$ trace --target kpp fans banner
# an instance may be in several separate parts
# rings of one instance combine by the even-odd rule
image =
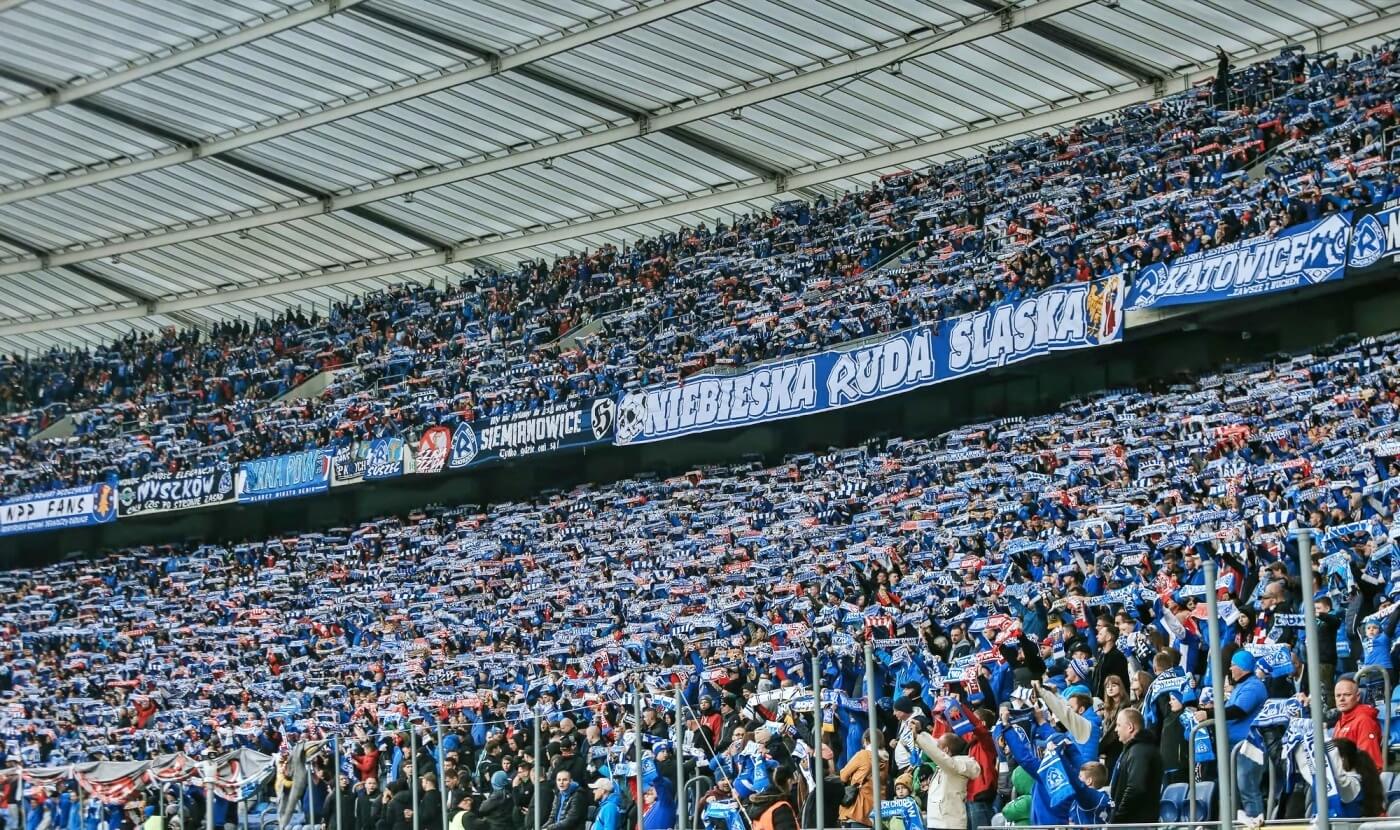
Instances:
[[[121,516],[128,516],[208,506],[235,499],[234,471],[227,463],[214,466],[176,473],[157,472],[139,478],[122,480],[119,487],[119,508]]]
[[[237,498],[239,502],[252,503],[325,492],[330,486],[332,462],[331,453],[322,449],[312,449],[297,453],[245,462],[240,467],[237,479]]]
[[[111,482],[89,485],[12,498],[0,502],[0,535],[5,535],[107,523],[117,519],[117,490]]]
[[[1138,273],[1129,292],[1125,308],[1131,310],[1218,301],[1281,291],[1337,280],[1344,276],[1351,233],[1350,214],[1341,213],[1289,228],[1274,236],[1258,236],[1227,246],[1176,258],[1169,263],[1148,265]]]
[[[476,422],[459,424],[453,432],[448,467],[458,469],[494,461],[521,457],[608,441],[612,436],[615,423],[615,402],[608,397],[589,400],[546,405],[539,409]]]
[[[1400,200],[1390,200],[1381,208],[1366,208],[1355,211],[1348,265],[1351,269],[1361,271],[1378,265],[1391,264],[1400,256]]]
[[[1058,287],[1024,301],[1007,303],[932,326],[922,326],[899,333],[872,344],[773,363],[732,376],[692,378],[681,384],[626,393],[621,399],[617,414],[616,441],[619,445],[656,441],[699,432],[763,423],[855,405],[1057,351],[1090,347],[1122,340],[1122,282],[1115,278]]]

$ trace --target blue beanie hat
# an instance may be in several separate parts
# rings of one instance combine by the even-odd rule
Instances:
[[[1248,651],[1242,649],[1235,652],[1232,656],[1230,661],[1232,666],[1247,672],[1254,672],[1256,665],[1256,661],[1254,656]]]
[[[505,790],[509,785],[509,777],[504,771],[498,770],[492,776],[490,782],[493,790]]]

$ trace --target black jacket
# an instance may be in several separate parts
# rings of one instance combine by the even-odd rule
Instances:
[[[1148,733],[1141,732],[1124,746],[1112,776],[1111,797],[1114,807],[1112,823],[1152,823],[1158,821],[1163,779],[1163,767],[1160,752]]]
[[[541,830],[583,830],[586,819],[587,800],[581,784],[574,782],[567,789],[557,793],[550,803],[548,813],[542,817]]]
[[[377,791],[371,796],[360,791],[353,803],[352,814],[353,821],[352,826],[357,830],[375,830],[384,813],[384,806],[381,792]]]
[[[513,792],[508,788],[494,791],[483,801],[478,811],[483,821],[485,830],[514,830],[516,819],[516,807]]]

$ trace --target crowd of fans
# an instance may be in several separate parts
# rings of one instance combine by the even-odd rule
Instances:
[[[905,827],[963,828],[1001,821],[1053,825],[1157,820],[1163,789],[1196,771],[1204,782],[1237,744],[1238,803],[1245,817],[1304,816],[1312,809],[1303,638],[1317,635],[1331,735],[1329,791],[1336,816],[1384,813],[1383,676],[1393,677],[1400,588],[1395,509],[1400,505],[1400,335],[1388,335],[1148,390],[1106,392],[1044,416],[975,424],[938,436],[791,457],[775,467],[749,462],[543,494],[533,502],[426,509],[408,516],[254,542],[147,547],[0,576],[0,803],[17,823],[17,770],[181,752],[198,759],[244,746],[279,758],[273,790],[287,819],[331,827],[335,813],[356,830],[408,830],[435,827],[523,830],[534,826],[532,774],[540,776],[547,830],[613,830],[675,826],[680,758],[697,826],[815,826],[815,787],[824,793],[823,827],[872,824],[872,745],[878,750],[882,810]],[[1190,731],[1211,712],[1206,593],[1218,591],[1230,748]],[[193,823],[203,811],[192,785],[122,807],[87,804],[112,829],[159,810]],[[38,777],[26,786],[26,817],[52,825],[83,820],[70,784]],[[1301,596],[1297,531],[1311,528],[1316,595]],[[877,732],[869,733],[863,642],[874,642]],[[814,654],[826,692],[809,695]],[[1320,624],[1307,631],[1300,608],[1313,602]],[[1216,585],[1205,584],[1205,560],[1220,568]],[[541,721],[542,752],[533,747],[533,718]]]
[[[1345,59],[1293,50],[1172,98],[999,147],[981,157],[888,176],[865,192],[779,205],[770,212],[520,267],[516,273],[476,273],[451,286],[413,285],[340,303],[325,313],[290,312],[275,320],[223,324],[210,331],[135,335],[97,350],[57,350],[0,362],[0,402],[11,413],[0,422],[0,491],[10,495],[162,470],[171,471],[389,435],[413,437],[425,427],[527,410],[555,400],[605,395],[706,370],[805,352],[1018,299],[1058,283],[1133,272],[1145,264],[1268,233],[1336,211],[1384,200],[1396,190],[1385,131],[1395,123],[1396,54],[1388,47]],[[276,400],[303,380],[330,368],[340,370],[324,395],[290,402]],[[71,414],[75,436],[33,440],[43,429]]]

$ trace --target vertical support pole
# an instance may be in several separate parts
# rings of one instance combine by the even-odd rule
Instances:
[[[678,683],[674,690],[675,712],[675,737],[673,753],[675,760],[677,811],[678,830],[687,830],[688,820],[686,804],[687,789],[684,771],[684,764],[685,754],[683,750],[685,729],[683,717],[684,705],[682,688]]]
[[[634,707],[634,771],[637,783],[636,790],[637,830],[644,830],[644,793],[642,785],[642,762],[643,758],[642,741],[642,708],[640,687],[633,685]]]
[[[161,825],[165,826],[166,804],[166,795],[165,784],[157,779],[159,787],[158,791],[160,816],[161,820]],[[81,813],[81,801],[79,812]]]
[[[412,824],[413,830],[421,830],[419,810],[419,785],[417,767],[417,728],[410,720],[410,766],[412,801]]]
[[[339,784],[341,756],[338,735],[333,734],[331,739],[332,743],[332,769],[334,778],[335,806],[335,822],[336,830],[343,830],[343,810],[341,789]]]
[[[22,761],[18,769],[17,790],[19,808],[20,824],[21,828],[28,828],[28,810],[26,800],[24,772]]]
[[[1330,820],[1328,813],[1327,786],[1328,764],[1326,754],[1323,705],[1320,674],[1320,648],[1317,635],[1317,619],[1313,599],[1315,591],[1312,556],[1312,528],[1299,528],[1297,539],[1300,577],[1306,628],[1309,634],[1305,639],[1305,650],[1314,761],[1313,781],[1317,830],[1329,830]],[[1381,738],[1388,754],[1389,734]],[[1385,706],[1390,707],[1387,699]]]
[[[815,787],[815,814],[812,826],[818,830],[824,827],[825,817],[824,806],[824,774],[822,753],[824,730],[821,693],[820,652],[814,652],[811,662],[811,682],[813,698],[813,717],[814,753],[813,764]]]
[[[545,773],[543,766],[543,755],[540,716],[537,705],[531,709],[532,714],[533,734],[533,791],[532,798],[533,830],[541,830],[542,822],[542,784]]]
[[[214,830],[214,805],[215,797],[214,793],[215,771],[216,770],[214,761],[206,762],[205,794],[206,806],[206,814],[205,818],[206,830]]]
[[[1217,578],[1217,564],[1213,559],[1207,558],[1204,563],[1208,617],[1209,660],[1212,682],[1215,749],[1218,777],[1219,808],[1222,821],[1234,822],[1235,810],[1233,792],[1234,781],[1227,721],[1225,714],[1224,674],[1225,670],[1221,642],[1221,633],[1218,613]]]
[[[443,731],[441,722],[436,723],[437,775],[437,788],[439,793],[442,830],[448,830],[448,799],[445,778],[445,751],[443,741]]]
[[[881,807],[881,788],[879,754],[880,748],[876,739],[878,727],[878,718],[874,666],[873,644],[867,640],[865,647],[865,677],[868,723],[868,736],[870,743],[871,765],[870,781],[874,797],[873,826],[874,830],[882,830]]]

